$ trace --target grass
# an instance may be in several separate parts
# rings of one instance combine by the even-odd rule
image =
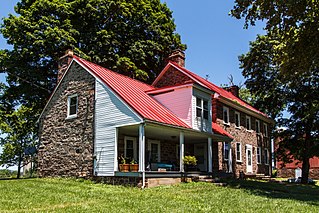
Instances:
[[[0,181],[0,212],[319,212],[319,186],[287,185],[275,183],[269,183],[257,181],[231,181],[227,187],[222,187],[207,183],[193,183],[181,184],[174,186],[169,186],[153,188],[142,190],[135,188],[97,184],[87,181],[71,179],[25,179],[21,180],[4,180]]]

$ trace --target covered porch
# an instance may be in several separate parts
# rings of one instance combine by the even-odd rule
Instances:
[[[118,127],[116,133],[116,151],[114,175],[122,177],[140,177],[144,179],[147,178],[158,177],[185,177],[186,174],[189,177],[212,174],[213,170],[213,143],[216,142],[231,140],[229,138],[219,135],[210,133],[202,132],[195,130],[175,127],[152,122],[144,122],[146,123]],[[138,170],[134,171],[124,172],[120,170],[120,164],[124,157],[126,163],[138,163]],[[195,156],[197,160],[197,165],[186,171],[183,160],[186,155]]]

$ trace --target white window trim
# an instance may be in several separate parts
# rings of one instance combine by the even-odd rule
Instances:
[[[209,120],[211,115],[210,114],[210,105],[208,100],[204,98],[197,96],[195,96],[196,109],[195,116],[198,119],[207,120]],[[204,101],[208,102],[207,103],[207,110],[208,115],[207,117],[209,118],[206,118],[208,119],[204,118],[204,111],[206,111],[204,108]],[[197,109],[200,109],[201,111],[201,117],[197,116]],[[197,106],[197,99],[200,99],[201,103],[201,106]]]
[[[261,147],[257,147],[256,152],[256,160],[257,164],[261,164],[261,161],[262,151]],[[258,157],[258,149],[259,151],[259,160]]]
[[[68,96],[67,105],[67,118],[65,119],[70,119],[75,118],[77,117],[78,107],[78,96],[77,94],[73,94],[73,95]],[[77,97],[76,108],[76,114],[70,115],[70,106],[71,98],[75,98],[73,97]]]
[[[256,128],[255,126],[256,133],[258,133],[258,135],[261,131],[260,126],[260,121],[256,119]],[[258,127],[258,132],[257,130],[257,125]]]
[[[236,162],[242,162],[242,146],[240,142],[236,142]],[[239,146],[240,158],[238,161],[237,156],[237,152],[238,154],[237,149],[237,144],[239,144]]]
[[[269,165],[269,152],[268,148],[265,148],[264,151],[265,152],[265,156],[267,156],[267,158],[265,158],[265,165]],[[266,162],[266,160],[267,160],[267,161]]]
[[[136,162],[137,160],[137,145],[136,138],[127,136],[125,136],[124,139],[124,157],[127,158],[127,140],[132,140],[133,142],[133,157]]]
[[[264,123],[263,125],[264,129],[263,128],[264,132],[264,137],[268,137],[268,124]]]
[[[226,125],[230,125],[229,116],[229,108],[225,106],[223,106],[223,123]],[[227,122],[225,122],[224,113],[225,109],[227,113]]]
[[[240,115],[240,112],[235,111],[235,128],[240,129],[241,129]],[[238,121],[238,126],[236,126],[236,115],[238,115],[239,120]]]
[[[161,151],[160,146],[161,148],[160,143],[160,141],[156,140],[150,140],[149,138],[148,143],[148,151],[151,151],[151,144],[153,143],[154,144],[158,144],[158,161],[156,162],[161,162]]]
[[[251,121],[251,117],[250,116],[246,116],[245,125],[246,123],[246,130],[250,132],[252,131]],[[250,128],[248,130],[247,125],[247,119],[249,119],[249,124]]]

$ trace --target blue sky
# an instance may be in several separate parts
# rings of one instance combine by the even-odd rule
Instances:
[[[238,56],[248,51],[249,47],[249,41],[253,41],[258,33],[262,33],[261,27],[252,27],[247,30],[243,29],[243,21],[232,18],[228,14],[233,6],[233,1],[223,1],[201,0],[196,2],[188,0],[184,1],[180,0],[162,0],[162,2],[166,2],[168,6],[173,12],[173,16],[177,27],[177,31],[181,36],[183,43],[187,44],[188,48],[186,52],[186,68],[204,77],[209,74],[210,78],[208,79],[217,85],[228,83],[228,76],[233,75],[235,83],[244,82],[239,66]],[[13,13],[13,8],[18,0],[0,0],[0,18],[6,17],[9,13]],[[7,48],[6,42],[0,34],[0,49]],[[4,81],[4,76],[0,74],[0,81]]]

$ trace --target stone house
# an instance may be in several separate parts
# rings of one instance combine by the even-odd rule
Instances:
[[[166,66],[153,83],[149,85],[119,74],[78,57],[69,52],[59,62],[58,84],[40,116],[39,123],[40,128],[39,132],[40,146],[38,154],[38,173],[39,177],[50,176],[68,176],[92,178],[102,178],[106,181],[113,182],[130,182],[139,183],[143,186],[150,185],[155,181],[160,184],[180,182],[183,176],[216,175],[225,172],[238,176],[240,172],[253,175],[258,174],[268,175],[272,171],[269,165],[270,157],[270,132],[273,121],[264,114],[241,100],[238,96],[238,87],[231,87],[228,91],[217,86],[186,69],[184,65],[185,56],[182,52],[178,51],[171,55]],[[138,162],[138,172],[121,172],[119,166],[121,156]],[[186,155],[195,155],[198,161],[195,171],[185,171],[182,158]]]

